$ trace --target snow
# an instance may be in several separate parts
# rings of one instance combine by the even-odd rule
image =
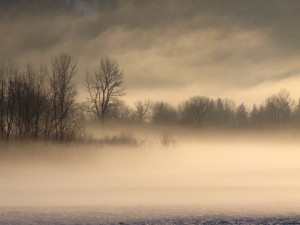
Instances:
[[[11,224],[18,224],[22,225],[31,224],[66,225],[73,224],[88,224],[92,225],[107,224],[170,224],[300,224],[300,215],[290,214],[282,215],[284,214],[253,214],[247,215],[244,213],[237,213],[219,212],[214,210],[208,211],[201,209],[201,207],[194,206],[184,207],[180,206],[176,207],[165,207],[157,206],[155,207],[135,206],[129,207],[56,207],[36,208],[32,207],[18,208],[0,208],[0,224],[6,225]]]

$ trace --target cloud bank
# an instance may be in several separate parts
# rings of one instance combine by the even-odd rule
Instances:
[[[0,40],[1,44],[0,59],[22,63],[47,63],[50,57],[62,51],[69,52],[78,58],[79,67],[76,79],[79,88],[81,88],[86,69],[93,72],[102,56],[110,56],[117,59],[126,76],[127,102],[135,102],[137,97],[167,100],[176,104],[192,95],[206,95],[210,97],[229,97],[249,105],[255,102],[261,102],[263,98],[281,88],[289,89],[294,97],[300,96],[296,83],[300,80],[299,52],[300,44],[299,40],[300,34],[298,27],[300,2],[292,0],[287,2],[278,0],[254,1],[219,0],[211,1],[181,0],[145,1],[124,1],[70,0],[60,1],[56,0],[28,1],[21,0],[11,1],[5,0],[0,2]]]

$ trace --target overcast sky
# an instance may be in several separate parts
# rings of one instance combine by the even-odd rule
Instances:
[[[125,85],[128,92],[124,99],[129,103],[146,98],[165,100],[175,104],[194,95],[204,95],[210,97],[225,97],[233,99],[238,103],[244,102],[249,106],[255,102],[262,103],[267,96],[284,88],[288,89],[296,100],[300,95],[300,1],[296,0],[225,0],[139,0],[133,1],[109,0],[104,1],[86,0],[0,0],[0,59],[22,63],[48,63],[51,56],[61,52],[67,52],[78,58],[78,72],[75,79],[81,90],[85,70],[94,71],[102,56],[109,56],[117,59],[125,75]]]

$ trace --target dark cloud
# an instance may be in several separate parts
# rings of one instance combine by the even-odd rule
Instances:
[[[11,19],[23,15],[33,16],[35,18],[46,16],[56,16],[62,13],[80,16],[97,15],[98,23],[93,28],[99,27],[107,29],[116,26],[123,26],[127,28],[145,28],[159,25],[168,26],[170,22],[178,20],[187,20],[198,16],[202,16],[197,22],[185,28],[187,29],[193,29],[201,27],[222,27],[230,30],[234,26],[259,29],[271,29],[275,37],[281,40],[288,40],[296,45],[300,33],[298,27],[300,20],[300,3],[296,0],[283,1],[277,0],[266,0],[262,1],[258,0],[250,1],[230,0],[226,1],[220,0],[207,1],[191,0],[134,0],[125,1],[117,0],[13,0],[1,0],[0,7],[2,17],[7,17]]]
[[[2,48],[0,54],[0,59],[13,60],[23,63],[28,61],[39,62],[45,62],[53,55],[61,51],[66,51],[78,57],[81,66],[78,72],[78,83],[84,74],[86,69],[93,70],[101,56],[108,55],[117,58],[127,77],[126,84],[130,88],[162,89],[164,87],[183,87],[193,84],[203,88],[216,83],[223,88],[230,87],[251,88],[268,81],[279,81],[293,77],[297,77],[299,73],[297,62],[299,57],[300,37],[299,23],[300,19],[300,4],[298,0],[283,1],[279,0],[254,0],[248,1],[240,0],[129,0],[15,0],[0,0],[0,40]]]
[[[104,0],[15,0],[2,0],[0,3],[0,14],[2,18],[13,19],[17,17],[30,16],[36,19],[47,18],[52,19],[57,16],[63,14],[71,16],[83,16],[91,19],[95,22],[87,26],[88,29],[81,33],[89,33],[102,32],[113,27],[120,26],[130,29],[135,28],[145,29],[157,26],[163,28],[172,25],[175,21],[188,20],[199,16],[199,20],[181,29],[188,31],[192,29],[212,27],[221,27],[229,30],[236,26],[251,29],[258,29],[271,31],[274,39],[278,41],[282,46],[296,48],[300,48],[299,39],[300,33],[298,28],[300,20],[300,3],[296,0],[283,1],[277,0],[259,0],[249,1],[231,0],[227,1],[219,0],[208,1],[190,0],[164,0],[160,1],[156,0],[153,1],[141,0],[132,1]]]

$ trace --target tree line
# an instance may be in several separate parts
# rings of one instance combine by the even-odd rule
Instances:
[[[233,100],[221,98],[214,99],[203,96],[195,96],[184,101],[175,107],[165,101],[160,101],[154,102],[149,100],[136,102],[134,108],[130,108],[123,103],[119,109],[124,113],[116,113],[112,107],[112,113],[108,116],[107,120],[123,121],[133,123],[172,125],[182,125],[198,127],[235,128],[275,128],[300,127],[300,100],[297,105],[290,96],[289,92],[283,89],[276,94],[270,96],[260,105],[254,104],[251,109],[247,109],[243,102],[237,106]],[[126,115],[125,117],[117,115]]]
[[[52,57],[48,65],[33,66],[29,64],[21,68],[17,64],[7,63],[0,63],[0,139],[4,140],[15,139],[37,139],[57,141],[70,141],[84,137],[84,122],[90,120],[98,120],[103,123],[116,122],[140,124],[183,125],[200,127],[235,128],[261,128],[300,127],[300,100],[297,105],[287,90],[282,90],[276,94],[270,96],[260,105],[255,105],[248,111],[243,103],[237,106],[232,100],[219,98],[213,99],[203,96],[194,96],[181,103],[177,106],[173,106],[166,101],[137,101],[134,107],[129,107],[121,98],[125,95],[124,82],[124,75],[116,60],[106,57],[100,59],[98,69],[93,72],[87,72],[85,78],[85,86],[88,93],[87,101],[78,103],[77,98],[78,92],[73,80],[77,69],[77,61],[69,54],[61,53],[56,56]]]
[[[73,140],[81,135],[80,120],[76,103],[77,90],[73,83],[73,79],[76,72],[76,60],[68,54],[61,53],[51,59],[50,64],[37,67],[28,64],[25,68],[21,68],[14,64],[0,63],[0,138],[5,140],[14,139],[39,139],[61,141]]]

